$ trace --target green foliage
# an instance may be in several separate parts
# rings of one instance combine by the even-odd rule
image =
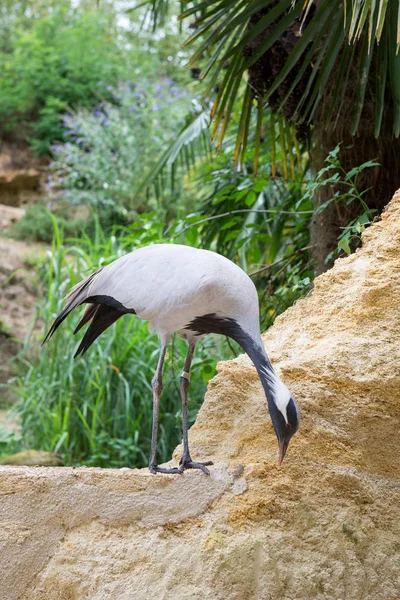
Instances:
[[[20,123],[28,134],[30,121],[36,123],[33,129],[34,147],[39,153],[48,153],[52,139],[61,139],[63,129],[57,118],[58,113],[67,106],[90,106],[102,96],[107,95],[106,85],[115,84],[121,76],[125,62],[123,50],[118,46],[114,17],[110,11],[95,8],[91,11],[70,8],[68,1],[56,6],[44,17],[34,22],[31,28],[23,30],[13,38],[11,51],[0,53],[0,121],[5,131],[15,130]]]
[[[12,387],[18,398],[16,408],[22,420],[22,437],[24,447],[59,452],[67,464],[85,464],[101,466],[143,466],[147,463],[151,439],[152,395],[151,380],[158,360],[159,344],[157,337],[148,333],[147,324],[135,317],[125,316],[102,335],[101,339],[82,357],[74,360],[73,355],[80,341],[72,335],[77,318],[76,314],[66,320],[56,334],[41,350],[34,335],[30,332],[18,359],[26,370],[25,375],[15,378]],[[45,298],[38,303],[38,318],[46,331],[63,304],[63,298],[71,286],[102,264],[108,263],[130,249],[163,239],[162,232],[163,225],[152,215],[143,217],[130,229],[120,230],[118,236],[105,236],[98,226],[93,242],[87,237],[73,241],[73,245],[65,248],[57,226],[52,249],[39,267],[39,275]],[[169,349],[164,378],[165,387],[161,403],[159,457],[160,461],[168,460],[181,435],[177,425],[180,421],[179,375],[187,348],[185,341],[176,338]],[[205,390],[205,383],[213,373],[217,359],[221,358],[221,349],[209,338],[199,345],[193,364],[192,384],[190,390],[190,421],[193,422]]]
[[[65,115],[63,120],[66,130],[64,137],[67,141],[63,144],[57,144],[52,147],[54,158],[50,166],[49,199],[58,204],[84,206],[94,209],[103,225],[125,222],[139,212],[160,207],[138,191],[142,173],[153,166],[157,157],[175,136],[189,105],[188,93],[169,78],[162,78],[157,81],[142,80],[140,84],[122,84],[112,90],[113,102],[103,102],[91,111],[83,109]],[[162,196],[166,212],[173,214],[176,210],[173,205],[178,196],[178,191],[164,188]]]
[[[140,184],[139,191],[149,186],[154,182],[156,196],[160,196],[169,178],[165,176],[165,170],[170,172],[172,189],[176,186],[177,174],[178,168],[182,167],[189,172],[196,167],[196,163],[197,155],[200,154],[202,158],[212,155],[211,151],[212,149],[208,130],[209,124],[209,118],[207,113],[200,105],[197,100],[193,100],[190,113],[186,115],[184,126],[158,160],[154,168],[150,169],[144,179]]]
[[[321,212],[334,202],[337,204],[342,203],[349,205],[355,203],[360,204],[363,211],[358,217],[350,221],[343,230],[338,239],[338,245],[336,253],[343,251],[347,254],[351,253],[350,243],[352,243],[353,249],[359,245],[360,239],[360,235],[371,222],[373,215],[378,211],[369,208],[363,198],[367,193],[369,188],[360,190],[358,184],[359,175],[365,170],[371,168],[381,166],[376,161],[372,160],[363,163],[347,172],[341,164],[339,159],[340,143],[330,152],[325,160],[326,166],[319,171],[314,178],[307,181],[303,200],[314,196],[322,188],[328,186],[329,189],[336,190],[330,199],[318,207],[317,212]],[[330,253],[326,258],[326,262],[332,259],[334,253]]]
[[[265,129],[264,108],[271,107],[298,127],[312,124],[327,90],[330,108],[323,117],[325,123],[335,127],[347,108],[344,98],[356,96],[351,114],[351,130],[354,135],[363,124],[361,117],[365,103],[373,103],[376,136],[386,129],[390,129],[397,138],[400,134],[400,113],[398,109],[400,98],[400,8],[398,0],[371,0],[352,2],[340,0],[324,0],[320,2],[296,0],[263,0],[252,2],[236,0],[204,0],[194,3],[184,0],[180,19],[195,23],[195,29],[184,44],[193,50],[189,65],[201,68],[199,79],[205,83],[203,87],[204,98],[214,98],[211,115],[214,120],[213,131],[220,146],[237,109],[237,104],[241,106],[241,118],[235,127],[237,143],[236,158],[244,157],[249,133],[248,125],[253,113],[257,111],[257,139],[261,138]],[[145,0],[155,25],[164,23],[170,3],[166,0]]]
[[[28,205],[26,209],[25,215],[14,224],[11,229],[11,235],[17,239],[39,241],[51,243],[54,235],[54,226],[52,214],[57,217],[58,226],[66,237],[78,237],[84,232],[92,234],[95,228],[95,221],[93,217],[85,218],[77,218],[72,217],[66,206],[61,205],[50,213],[48,205],[44,202],[36,202],[38,203]]]
[[[20,447],[21,441],[21,435],[7,429],[0,427],[0,458],[4,456],[10,455],[16,453]]]

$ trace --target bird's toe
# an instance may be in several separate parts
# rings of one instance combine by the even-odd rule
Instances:
[[[182,474],[182,470],[178,468],[167,468],[159,467],[158,465],[154,464],[150,464],[149,467],[149,471],[153,474],[161,473],[168,474]]]
[[[214,463],[212,461],[200,462],[196,462],[191,460],[181,461],[180,471],[182,472],[187,469],[198,469],[202,470],[205,474],[209,476],[210,475],[210,471],[206,468],[206,464],[208,467]]]

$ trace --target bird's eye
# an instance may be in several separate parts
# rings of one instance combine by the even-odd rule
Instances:
[[[291,429],[292,427],[293,426],[289,423],[286,423],[286,427],[287,429]]]

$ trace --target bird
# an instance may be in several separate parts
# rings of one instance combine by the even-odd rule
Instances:
[[[153,402],[152,436],[149,469],[151,473],[181,474],[185,469],[199,469],[209,476],[211,461],[197,462],[192,459],[189,447],[187,406],[191,364],[197,341],[207,334],[221,334],[236,341],[253,362],[264,390],[271,419],[278,440],[278,466],[282,463],[291,439],[300,426],[300,411],[289,390],[275,372],[267,355],[260,333],[259,304],[256,287],[248,275],[231,260],[213,251],[177,244],[160,243],[139,248],[98,269],[72,288],[66,298],[65,305],[52,324],[43,342],[47,341],[71,312],[81,304],[87,304],[74,333],[89,324],[74,357],[84,354],[101,333],[126,314],[130,314],[148,322],[149,333],[156,332],[160,342],[160,354],[152,382]],[[188,342],[188,349],[180,381],[182,408],[183,453],[178,467],[167,468],[158,465],[156,457],[160,398],[163,387],[162,378],[163,366],[168,343],[174,332]]]

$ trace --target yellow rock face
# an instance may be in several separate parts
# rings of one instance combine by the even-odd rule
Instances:
[[[363,235],[363,248],[348,258],[338,260],[333,269],[316,280],[314,293],[283,314],[264,337],[269,356],[301,407],[302,421],[281,468],[276,467],[276,439],[269,419],[264,395],[254,367],[246,356],[219,365],[219,373],[210,384],[205,401],[189,437],[193,458],[214,460],[211,478],[190,470],[180,477],[147,474],[146,470],[126,471],[93,469],[0,467],[0,595],[2,599],[47,600],[148,600],[310,600],[399,600],[400,584],[400,197],[398,193],[381,219]]]

